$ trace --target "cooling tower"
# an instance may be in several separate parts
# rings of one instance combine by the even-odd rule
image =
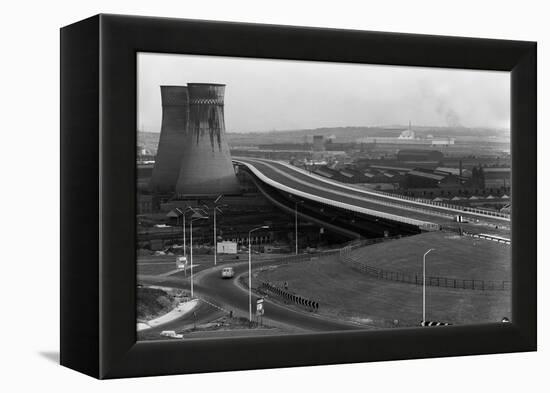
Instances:
[[[225,134],[224,113],[224,97],[225,85],[215,84],[188,83],[189,105],[188,140],[182,160],[176,187],[176,193],[181,196],[205,196],[223,194],[238,194],[240,190],[233,167]]]
[[[164,193],[169,192],[174,192],[178,178],[182,156],[186,145],[188,114],[188,94],[187,87],[181,86],[161,86],[162,114],[162,119],[161,130],[155,163],[151,179],[150,186],[152,191]]]

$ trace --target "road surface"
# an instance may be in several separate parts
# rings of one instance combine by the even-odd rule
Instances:
[[[235,162],[245,166],[259,179],[263,182],[282,191],[288,192],[300,197],[358,212],[395,221],[416,225],[423,229],[431,230],[436,229],[440,226],[452,226],[455,215],[461,215],[473,222],[479,221],[478,227],[509,228],[510,222],[509,217],[491,216],[486,214],[500,214],[495,212],[485,214],[463,211],[461,207],[455,206],[441,206],[412,199],[407,199],[374,191],[365,190],[310,174],[305,171],[282,162],[253,158],[234,158]]]
[[[194,278],[194,290],[196,296],[222,308],[226,312],[233,311],[235,315],[248,316],[248,292],[236,282],[239,275],[248,272],[248,262],[242,262],[230,264],[234,268],[235,274],[234,279],[221,279],[221,269],[229,264],[209,268],[203,265]],[[357,325],[336,320],[329,320],[312,313],[296,311],[278,304],[273,303],[268,300],[265,305],[264,324],[283,328],[293,332],[307,331],[324,332],[359,329],[368,329],[369,326]],[[143,284],[160,285],[177,288],[190,289],[189,280],[185,278],[182,272],[167,276],[138,275],[138,281]],[[266,260],[253,263],[253,269],[275,264],[276,260]],[[256,301],[259,297],[252,293],[253,314],[255,311]],[[217,308],[212,308],[211,312],[218,312]],[[184,318],[188,320],[190,316]]]

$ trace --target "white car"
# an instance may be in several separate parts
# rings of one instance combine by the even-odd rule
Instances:
[[[224,278],[233,278],[235,273],[234,274],[234,269],[231,267],[226,267],[222,269],[221,273],[221,277]]]
[[[176,332],[172,330],[163,331],[159,334],[162,336],[172,338],[179,339],[183,338],[183,335],[181,334],[176,334]]]

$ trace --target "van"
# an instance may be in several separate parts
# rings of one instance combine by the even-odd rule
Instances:
[[[234,274],[234,269],[231,267],[224,267],[221,272],[221,277],[224,278],[233,278],[235,273]]]

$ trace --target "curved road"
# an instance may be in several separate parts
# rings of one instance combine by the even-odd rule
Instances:
[[[195,294],[199,297],[223,308],[228,312],[232,310],[235,314],[248,316],[248,292],[239,286],[236,281],[238,276],[248,271],[248,262],[240,262],[231,264],[235,272],[235,278],[231,280],[222,280],[220,271],[225,265],[206,268],[195,274],[194,287]],[[265,324],[299,330],[324,332],[361,329],[367,329],[370,327],[356,325],[336,320],[331,320],[320,317],[316,314],[296,311],[270,301],[267,298],[264,304],[265,312],[263,320]],[[140,283],[169,286],[171,287],[189,289],[190,283],[181,272],[165,277],[143,275],[138,277]],[[253,270],[265,266],[273,265],[277,260],[265,260],[253,263]],[[255,311],[255,305],[258,298],[253,292],[252,297],[253,314]]]
[[[237,163],[245,166],[250,170],[262,181],[276,188],[307,198],[351,210],[396,221],[417,225],[424,229],[434,229],[432,225],[447,225],[452,223],[454,216],[458,214],[496,226],[509,225],[509,218],[503,217],[496,217],[462,211],[460,207],[450,208],[404,199],[367,190],[363,190],[316,176],[307,173],[286,163],[256,158],[239,158],[232,159]]]

